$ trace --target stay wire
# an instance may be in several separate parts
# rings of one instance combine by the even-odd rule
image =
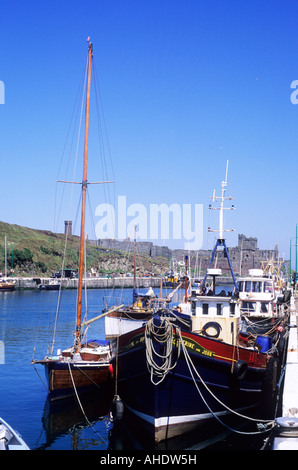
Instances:
[[[67,362],[71,379],[75,393],[78,403],[85,419],[88,424],[98,436],[105,444],[108,444],[106,440],[99,434],[89,420],[85,412],[78,395],[76,387],[74,381],[70,365],[69,361],[68,364]]]
[[[271,424],[273,428],[275,424],[273,420],[265,420],[252,418],[237,412],[237,411],[233,410],[226,405],[217,398],[203,380],[199,373],[195,368],[190,358],[182,339],[181,331],[178,327],[177,329],[182,347],[182,351],[184,352],[185,359],[187,364],[194,383],[198,392],[199,392],[201,398],[206,406],[210,412],[214,417],[216,419],[225,427],[231,431],[239,434],[250,435],[256,435],[266,433],[269,431],[268,429],[260,431],[250,432],[245,432],[236,430],[232,428],[222,421],[210,407],[205,399],[202,394],[197,384],[191,368],[192,366],[202,384],[214,399],[230,412],[240,417],[254,422]]]

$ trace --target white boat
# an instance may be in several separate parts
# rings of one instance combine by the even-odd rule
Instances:
[[[10,426],[7,422],[0,418],[0,450],[30,450],[30,449],[23,439],[19,433]]]
[[[241,314],[249,316],[264,317],[275,317],[279,314],[278,301],[279,291],[276,290],[276,284],[274,278],[265,277],[262,269],[250,269],[248,276],[242,277],[238,279],[239,291],[239,299],[241,303]]]

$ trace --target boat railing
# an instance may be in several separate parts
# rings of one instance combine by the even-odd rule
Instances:
[[[104,296],[103,299],[103,310],[107,310],[114,306],[119,306],[124,304],[125,307],[127,307],[132,303],[128,300],[130,299],[125,299],[121,296],[119,297],[111,295],[112,296]]]

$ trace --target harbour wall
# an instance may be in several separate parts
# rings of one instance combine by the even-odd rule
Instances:
[[[112,278],[87,278],[83,280],[83,287],[92,288],[133,288],[133,278],[129,277],[116,277]],[[20,278],[13,278],[16,283],[16,289],[37,289],[41,285],[48,285],[54,280],[51,278]],[[156,277],[144,277],[142,278],[137,278],[136,284],[138,288],[160,287],[160,278]],[[61,284],[61,288],[74,289],[78,287],[78,278],[69,279],[71,278],[62,278],[57,281]]]
[[[83,287],[92,288],[96,289],[101,288],[105,289],[112,288],[133,288],[133,277],[117,277],[107,278],[91,277],[83,280]],[[16,289],[36,289],[41,285],[47,286],[54,280],[51,278],[35,278],[19,277],[14,279],[16,285]],[[160,287],[160,277],[137,277],[136,284],[137,288],[147,288],[151,287],[156,288]],[[71,289],[76,289],[78,286],[78,278],[69,279],[71,278],[62,278],[58,280],[62,288]],[[217,282],[218,285],[233,285],[233,279],[229,277],[218,277]],[[207,281],[212,281],[208,277]]]

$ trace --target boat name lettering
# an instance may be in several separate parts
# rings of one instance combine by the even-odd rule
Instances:
[[[214,357],[215,355],[215,353],[214,352],[204,348],[198,343],[197,342],[190,339],[182,338],[185,345],[187,349],[191,349],[190,350],[202,355],[210,357]],[[177,342],[175,345],[177,346]]]
[[[130,342],[122,349],[124,350],[128,350],[140,345],[143,343],[144,343],[145,339],[144,335],[139,335],[134,337],[130,340]]]

